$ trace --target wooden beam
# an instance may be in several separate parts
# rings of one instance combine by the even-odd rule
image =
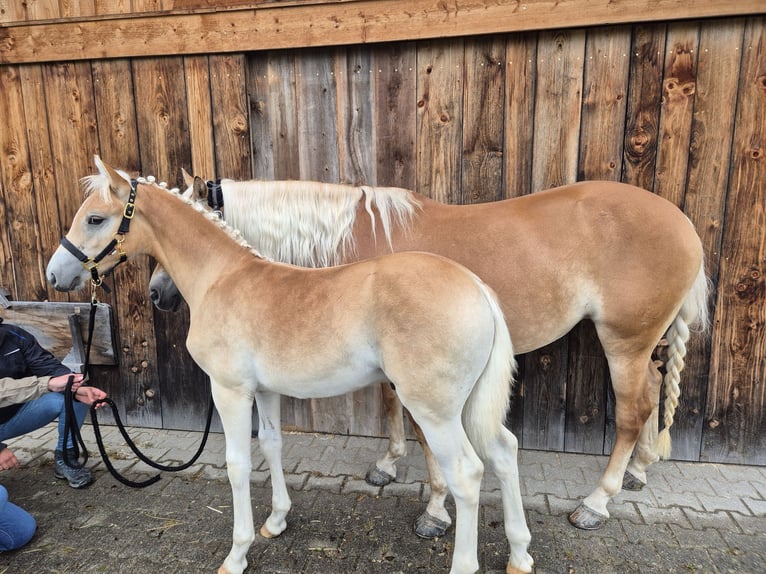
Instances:
[[[150,56],[238,52],[273,49],[359,44],[488,34],[626,23],[759,14],[766,12],[764,0],[739,0],[732,2],[717,0],[512,0],[347,0],[330,0],[317,3],[266,3],[244,9],[186,13],[156,13],[125,16],[103,16],[6,24],[0,27],[0,64],[12,64]]]

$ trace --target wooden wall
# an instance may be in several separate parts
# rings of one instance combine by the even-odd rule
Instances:
[[[115,165],[178,184],[181,166],[207,177],[302,179],[403,186],[451,203],[495,201],[582,179],[619,180],[637,184],[672,200],[690,216],[703,240],[714,289],[712,330],[692,341],[673,433],[675,459],[766,464],[766,224],[766,17],[677,20],[416,39],[390,42],[191,54],[182,42],[177,54],[136,57],[100,57],[97,53],[60,61],[11,61],[8,38],[23,46],[19,27],[0,28],[0,118],[0,283],[18,300],[68,300],[47,286],[43,269],[81,201],[78,178],[94,172],[93,153]],[[141,259],[120,267],[112,283],[113,293],[100,299],[114,306],[120,366],[99,368],[97,379],[122,407],[129,425],[199,430],[203,425],[208,394],[204,377],[183,349],[188,315],[155,312],[146,292],[152,262]],[[584,323],[562,340],[520,358],[521,375],[508,422],[526,448],[595,453],[609,452],[614,421],[605,361],[592,327]],[[300,429],[371,435],[385,434],[378,389],[322,401],[284,401],[284,425]],[[58,2],[28,2],[19,20],[68,17]],[[132,1],[134,11],[163,8],[163,3]],[[71,294],[72,301],[86,301],[89,293]],[[42,18],[28,14],[49,7]],[[5,22],[15,20],[6,5]]]

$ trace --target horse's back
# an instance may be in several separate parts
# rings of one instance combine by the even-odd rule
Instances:
[[[517,351],[526,352],[558,339],[584,317],[628,325],[645,323],[647,314],[655,323],[665,323],[691,287],[702,263],[701,242],[688,218],[674,204],[646,190],[617,182],[585,181],[502,201],[471,205],[448,205],[422,198],[423,207],[409,231],[396,237],[395,249],[420,249],[441,254],[467,266],[496,291],[503,306]]]

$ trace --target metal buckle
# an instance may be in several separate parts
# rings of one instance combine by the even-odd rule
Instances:
[[[125,204],[123,215],[124,218],[129,220],[133,218],[134,217],[135,209],[135,204],[131,202]]]

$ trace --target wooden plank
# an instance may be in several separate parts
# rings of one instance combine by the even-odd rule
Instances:
[[[537,78],[535,104],[533,160],[532,172],[534,189],[538,190],[576,181],[578,165],[578,144],[585,49],[585,32],[581,30],[541,34],[538,41],[537,58]],[[525,376],[523,381],[524,411],[522,442],[524,448],[564,450],[567,356],[567,339],[563,339],[527,354],[525,358]]]
[[[215,152],[217,172],[233,179],[250,179],[252,175],[250,156],[250,136],[247,98],[245,88],[245,61],[243,55],[210,55],[210,92],[212,96],[212,116],[214,132]],[[189,108],[194,110],[194,102],[189,102]]]
[[[740,0],[733,2],[702,0],[681,4],[676,0],[529,0],[525,3],[470,0],[457,6],[436,0],[423,0],[414,11],[410,0],[324,1],[316,4],[265,3],[246,9],[187,13],[183,14],[153,12],[128,16],[109,16],[72,19],[73,13],[65,9],[60,20],[6,24],[0,30],[0,63],[24,63],[88,59],[237,52],[302,47],[313,47],[441,38],[614,24],[764,13],[763,0]],[[80,6],[76,16],[95,13]]]
[[[299,140],[298,145],[300,178],[328,182],[339,182],[338,130],[336,105],[337,97],[337,88],[335,76],[335,59],[343,56],[333,50],[325,49],[305,53],[296,63],[297,76],[296,81],[298,125]]]
[[[249,59],[250,70],[249,77],[251,104],[251,130],[253,141],[253,174],[256,179],[300,179],[298,148],[298,127],[295,52],[271,52],[251,55]]]
[[[128,421],[137,426],[180,428],[186,425],[202,429],[208,396],[205,388],[195,382],[190,359],[183,343],[188,327],[187,318],[181,314],[155,314],[160,318],[152,322],[155,312],[148,296],[149,268],[147,261],[138,259],[135,266],[125,268],[118,280],[121,286],[120,295],[125,297],[120,306],[123,351],[127,354],[123,380],[133,386],[134,397],[127,411]],[[137,124],[142,127],[135,149],[140,149],[141,176],[153,175],[160,181],[175,181],[181,166],[190,165],[191,157],[185,86],[183,60],[179,58],[152,58],[131,61]],[[178,405],[179,395],[192,395],[199,406],[184,413]],[[154,391],[154,396],[149,399],[149,391]]]
[[[655,25],[638,25],[633,28],[630,56],[631,60],[627,104],[627,123],[625,136],[622,181],[650,190],[654,189],[654,180],[656,164],[662,94],[663,55],[666,42],[666,27],[663,23]]]
[[[99,149],[95,126],[98,125],[93,97],[94,91],[91,63],[62,63],[43,66],[43,82],[45,87],[47,116],[56,120],[49,122],[49,134],[56,195],[59,208],[61,236],[65,233],[82,201],[82,193],[78,183],[83,176],[94,173],[93,156]],[[70,298],[77,300],[88,300],[91,294],[84,292],[70,294]]]
[[[4,227],[9,231],[4,241],[9,266],[8,287],[12,286],[16,297],[31,300],[44,300],[47,294],[47,282],[44,275],[45,261],[42,254],[42,246],[39,241],[35,193],[28,149],[22,85],[18,66],[5,69],[1,79],[0,105],[7,117],[4,129],[0,131],[0,146],[4,153],[0,157],[0,182],[3,188]]]
[[[138,131],[135,115],[134,93],[130,62],[126,60],[111,60],[92,63],[95,115],[102,120],[98,123],[100,148],[99,152],[105,161],[133,173],[138,173],[140,165],[138,154]],[[121,417],[126,420],[128,411],[135,405],[137,392],[134,386],[125,382],[132,381],[135,354],[144,350],[133,341],[134,319],[131,314],[133,305],[130,295],[138,290],[141,301],[146,298],[145,289],[127,283],[128,279],[140,272],[135,268],[142,263],[131,260],[116,268],[114,278],[108,281],[114,288],[111,298],[114,302],[114,311],[119,342],[119,369],[108,379],[99,379],[98,385],[107,391],[118,407]],[[114,423],[111,412],[104,414],[104,419]],[[146,314],[139,315],[139,320],[146,321]],[[142,332],[146,325],[140,324],[137,329]],[[156,380],[157,374],[154,370],[151,374]],[[152,360],[151,365],[156,364],[156,360]],[[99,297],[106,296],[100,292]]]
[[[660,121],[660,136],[655,179],[653,191],[681,207],[685,190],[691,130],[694,95],[696,90],[697,60],[699,40],[699,24],[670,24],[667,33],[667,49],[664,67],[664,77],[662,87],[662,107]]]
[[[507,38],[505,104],[504,164],[503,168],[504,182],[504,198],[512,198],[533,192],[532,170],[533,158],[534,116],[535,94],[536,89],[537,33],[513,34]]]
[[[335,74],[337,81],[337,103],[339,131],[338,150],[340,163],[339,180],[354,185],[372,185],[376,183],[374,159],[375,155],[375,142],[373,117],[374,103],[371,102],[373,80],[383,71],[373,68],[373,57],[371,51],[365,48],[352,47],[345,50],[345,58],[337,60]]]
[[[534,191],[576,182],[577,172],[579,130],[581,119],[581,95],[583,87],[583,74],[585,51],[585,32],[581,30],[569,30],[555,33],[541,33],[538,40],[537,61],[538,78],[536,88],[532,179]]]
[[[11,301],[11,307],[7,308],[0,306],[0,315],[5,323],[17,325],[29,331],[45,349],[69,366],[73,344],[69,320],[71,316],[77,316],[82,346],[86,348],[88,336],[90,303],[39,302],[35,301]],[[90,365],[117,365],[117,358],[112,330],[112,312],[110,306],[104,303],[97,303],[90,358]],[[100,381],[91,381],[98,386],[102,386]]]
[[[6,217],[6,206],[11,203],[11,194],[12,178],[6,175],[8,168],[0,162],[0,286],[10,293],[16,290],[16,285],[14,275],[14,254],[11,241],[11,226],[8,225]],[[23,116],[13,116],[8,94],[20,91],[19,66],[10,66],[0,69],[0,121],[5,129],[0,130],[0,141],[1,149],[8,149],[23,131]]]
[[[29,65],[20,67],[21,84],[24,107],[31,172],[38,222],[37,231],[44,259],[51,255],[58,245],[61,236],[59,224],[59,211],[55,188],[52,153],[49,138],[49,122],[45,107],[45,92],[41,65]],[[52,289],[46,280],[47,297],[40,297],[52,301],[68,301],[68,294]]]
[[[462,131],[461,112],[463,104],[464,62],[464,44],[462,40],[446,40],[425,43],[419,46],[417,56],[417,104],[418,110],[417,145],[417,191],[433,199],[446,203],[461,203],[461,181]]]
[[[372,69],[376,71],[372,95],[374,112],[375,148],[375,184],[385,186],[396,186],[414,190],[416,186],[416,137],[417,115],[412,102],[416,100],[417,89],[416,80],[416,44],[412,42],[399,44],[388,44],[372,47],[373,58]]]
[[[726,216],[721,249],[720,276],[713,332],[713,344],[701,460],[745,464],[766,464],[766,388],[763,383],[766,376],[766,308],[764,304],[766,261],[766,229],[763,224],[766,204],[766,164],[763,157],[766,152],[766,20],[760,18],[748,20],[744,32],[744,40],[738,52],[742,58],[732,150],[726,205]],[[714,53],[700,56],[700,70],[710,64],[712,76],[718,69],[718,63],[706,61],[718,57],[729,59],[731,55],[718,54]],[[734,75],[730,70],[725,77],[729,85]]]
[[[719,266],[728,254],[718,257],[724,228],[728,225],[731,211],[727,206],[727,193],[734,191],[729,184],[729,172],[732,137],[735,127],[737,98],[744,26],[743,20],[725,20],[714,23],[702,23],[700,29],[698,69],[690,150],[687,188],[684,197],[684,210],[694,224],[703,242],[709,276],[716,282],[719,274]],[[708,363],[710,340],[706,337],[694,336],[687,345],[689,355],[682,376],[681,396],[671,434],[673,438],[673,458],[685,460],[698,460],[704,420],[703,416],[708,392]],[[715,323],[732,312],[725,306],[716,306]]]
[[[504,38],[495,36],[487,38],[467,39],[465,43],[465,80],[463,110],[461,203],[476,203],[503,199],[503,154],[505,81],[506,61],[506,44]]]
[[[366,48],[352,47],[344,50],[345,58],[336,59],[337,97],[339,143],[340,181],[356,185],[371,185],[376,183],[375,167],[375,139],[373,118],[375,105],[372,101],[373,83],[382,70],[373,67],[373,54]],[[380,436],[383,431],[382,419],[383,408],[381,391],[377,384],[349,394],[345,398],[351,417],[347,433],[365,436]]]
[[[595,179],[618,181],[622,172],[623,146],[630,57],[630,29],[625,27],[611,27],[589,30],[587,37],[585,57],[582,120],[580,130],[580,156],[578,170],[580,180]],[[600,454],[610,452],[613,436],[605,434],[607,388],[610,384],[608,367],[595,330],[591,323],[585,322],[577,326],[568,336],[567,398],[564,447],[567,451]]]
[[[212,112],[210,70],[208,56],[184,57],[184,68],[186,91],[186,96],[190,143],[192,156],[190,166],[181,166],[192,174],[197,175],[205,179],[215,179],[220,176],[216,173]],[[180,170],[178,174],[172,174],[179,178],[178,185],[183,188]]]
[[[254,176],[259,179],[300,179],[299,147],[301,138],[298,120],[298,72],[296,68],[297,55],[293,52],[256,53],[250,58],[251,128],[253,140]],[[303,430],[312,430],[311,401],[284,397],[281,403],[282,426],[286,429]]]

